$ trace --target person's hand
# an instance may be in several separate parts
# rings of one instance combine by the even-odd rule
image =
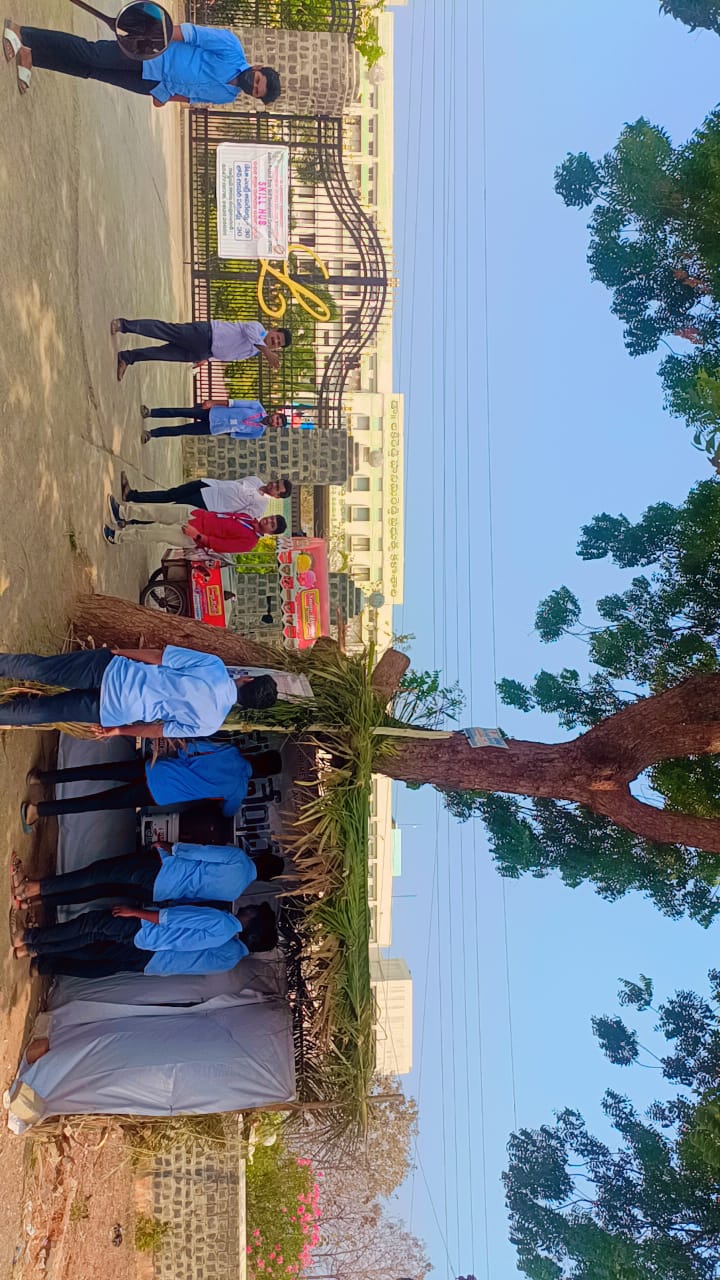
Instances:
[[[280,362],[279,354],[275,351],[266,348],[264,351],[265,357],[270,367],[276,370],[279,368]]]
[[[214,402],[211,398],[207,400],[203,401],[201,406],[203,410],[210,410],[214,406]]]
[[[165,102],[160,101],[155,98],[152,94],[152,100],[153,106],[157,108],[162,108],[165,104]]]
[[[124,905],[117,905],[112,908],[112,914],[114,917],[129,918],[135,917],[137,913],[136,909],[132,907]]]
[[[89,725],[88,727],[93,738],[98,739],[106,739],[115,736],[119,736],[119,729],[104,727],[98,724],[99,725]]]

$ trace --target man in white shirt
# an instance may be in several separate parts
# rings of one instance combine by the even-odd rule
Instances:
[[[260,520],[265,515],[270,499],[281,499],[289,497],[293,491],[290,479],[283,478],[265,483],[260,477],[252,476],[237,480],[220,480],[208,478],[196,479],[166,490],[139,491],[130,486],[125,472],[121,472],[121,495],[124,506],[121,513],[117,504],[111,509],[114,521],[121,517],[125,522],[132,521],[132,514],[128,509],[130,504],[145,504],[174,503],[186,508],[207,510],[217,513],[230,513],[241,512]],[[147,517],[138,510],[135,519],[142,523]]]
[[[257,321],[236,322],[217,320],[187,323],[172,323],[151,319],[132,320],[117,318],[111,322],[111,334],[132,333],[158,340],[164,345],[121,350],[117,357],[117,379],[121,381],[129,365],[145,361],[165,361],[197,363],[212,359],[227,362],[249,359],[259,355],[274,369],[279,368],[279,352],[292,345],[292,334],[288,328],[265,328]]]

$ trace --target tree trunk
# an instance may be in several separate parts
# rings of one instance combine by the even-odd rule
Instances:
[[[516,794],[537,798],[551,798],[581,804],[641,836],[657,842],[676,843],[720,854],[720,820],[698,818],[645,804],[631,795],[630,784],[648,767],[664,759],[703,754],[720,754],[720,674],[695,676],[664,693],[635,702],[573,740],[556,745],[508,739],[508,748],[472,748],[462,732],[444,740],[398,739],[377,762],[376,770],[401,781],[433,784],[441,790],[470,790]]]
[[[70,617],[78,639],[82,644],[91,639],[97,648],[103,645],[122,648],[148,647],[161,648],[169,644],[192,648],[216,655],[229,665],[248,665],[281,668],[286,666],[285,650],[270,644],[256,643],[228,630],[183,617],[171,616],[159,610],[147,608],[123,599],[97,594],[83,594],[76,598]]]
[[[374,690],[385,704],[389,703],[397,691],[401,681],[410,665],[410,661],[407,656],[394,648],[390,648],[383,653],[372,673],[371,682]]]

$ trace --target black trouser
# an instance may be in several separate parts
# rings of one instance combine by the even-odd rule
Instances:
[[[39,881],[41,900],[49,906],[90,902],[97,898],[118,897],[130,898],[133,902],[152,903],[154,884],[162,864],[161,855],[154,849],[149,852],[143,852],[94,861],[87,866],[65,873],[46,877]]]
[[[106,976],[119,971],[142,971],[154,953],[136,948],[133,941],[142,924],[138,918],[116,917],[107,911],[92,911],[60,924],[39,928],[31,928],[24,931],[23,940],[29,950],[38,956],[37,969],[39,973],[60,973],[91,977]]]
[[[147,503],[177,503],[194,507],[200,509],[207,509],[202,490],[207,486],[203,480],[195,479],[164,490],[158,490],[142,491],[134,489],[127,490],[126,502]]]
[[[65,687],[65,692],[52,695],[22,695],[0,704],[0,725],[33,725],[59,723],[100,723],[100,688],[105,671],[114,654],[107,649],[77,651],[45,657],[32,654],[14,654],[0,653],[0,678],[24,680]]]
[[[30,49],[34,66],[78,77],[98,80],[135,93],[148,95],[159,82],[142,78],[143,63],[126,55],[115,40],[104,40],[92,42],[75,35],[58,31],[25,26],[20,28],[22,43]]]
[[[149,416],[153,418],[185,418],[193,420],[173,427],[162,427],[150,429],[148,434],[154,438],[180,436],[211,435],[210,422],[210,410],[198,405],[190,408],[163,408],[151,410]]]
[[[112,761],[52,771],[38,771],[39,779],[48,785],[78,781],[122,781],[125,785],[93,793],[48,801],[42,801],[37,804],[38,815],[42,817],[54,815],[144,807],[156,804],[147,783],[145,764],[141,758],[134,756],[129,760]]]
[[[121,331],[156,339],[165,345],[157,347],[146,347],[119,351],[119,357],[128,365],[141,361],[199,362],[210,358],[212,335],[210,322],[171,323],[152,319],[131,320],[121,319]]]

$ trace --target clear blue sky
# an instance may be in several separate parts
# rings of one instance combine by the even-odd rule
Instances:
[[[498,676],[531,677],[540,667],[583,666],[582,645],[540,646],[531,629],[536,602],[551,589],[567,582],[587,604],[626,581],[621,572],[576,559],[579,526],[600,510],[637,517],[652,500],[682,500],[694,480],[712,474],[682,424],[663,413],[654,357],[630,360],[603,286],[591,284],[586,267],[586,215],[566,209],[552,190],[553,169],[569,149],[599,154],[612,146],[623,123],[644,114],[682,141],[715,105],[720,75],[720,39],[658,16],[656,0],[484,0],[411,0],[396,12],[396,193],[394,239],[401,287],[395,313],[396,384],[406,397],[407,476],[405,605],[397,610],[396,631],[415,633],[413,664],[460,680],[470,697],[465,724],[495,725],[493,612]],[[598,1050],[590,1030],[590,1013],[613,1012],[618,978],[646,972],[664,994],[682,984],[704,989],[706,969],[717,962],[717,930],[670,922],[637,896],[609,906],[586,889],[571,892],[553,880],[502,883],[491,867],[481,824],[456,826],[428,790],[414,794],[399,786],[394,810],[403,830],[403,876],[396,884],[393,953],[406,956],[415,981],[415,1070],[406,1083],[421,1105],[420,1166],[400,1195],[398,1210],[427,1241],[436,1272],[502,1279],[516,1275],[499,1179],[511,1128],[551,1121],[553,1109],[572,1104],[599,1126],[598,1100],[609,1085],[642,1102],[662,1090],[654,1071],[613,1069]],[[522,716],[502,708],[499,722],[511,735],[559,737],[552,719]]]

